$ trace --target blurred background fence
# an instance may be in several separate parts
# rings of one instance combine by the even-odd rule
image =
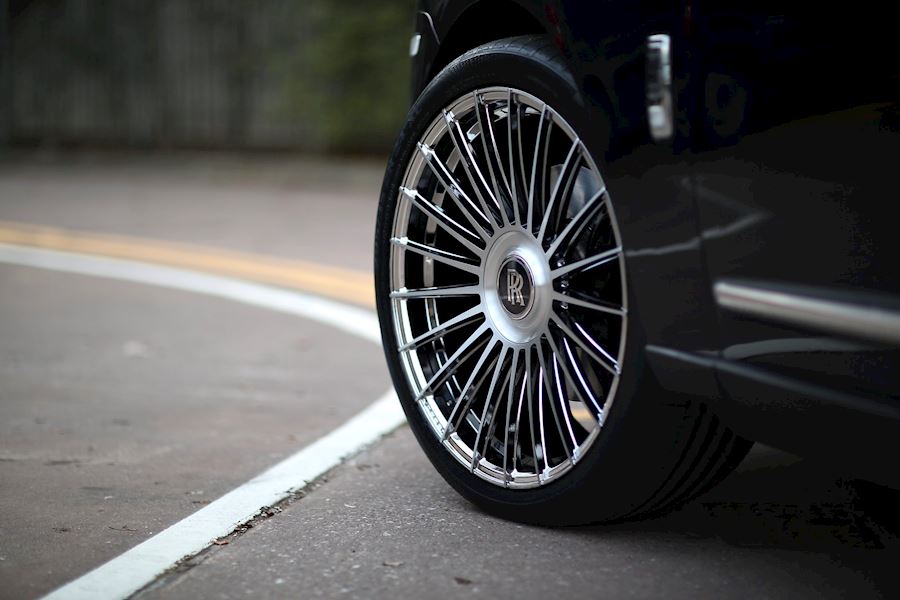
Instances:
[[[15,146],[91,146],[252,150],[278,149],[338,153],[382,153],[389,149],[408,105],[408,43],[415,13],[411,0],[0,0],[0,47],[2,70],[0,77],[0,142]]]

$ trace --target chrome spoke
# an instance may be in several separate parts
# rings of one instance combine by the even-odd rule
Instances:
[[[433,149],[420,142],[418,146],[431,170],[440,182],[459,209],[472,226],[477,229],[482,239],[488,239],[491,235],[485,227],[491,220],[475,204],[462,189],[458,181],[444,162],[439,159]],[[475,217],[481,217],[482,223]]]
[[[499,201],[504,197],[501,188],[501,184],[512,204],[514,219],[514,223],[519,223],[519,212],[515,196],[503,167],[503,161],[501,157],[494,131],[491,116],[481,97],[476,91],[474,95],[476,116],[479,128],[482,133],[480,137],[482,142],[490,177],[494,186],[495,196]]]
[[[560,374],[559,357],[553,352],[553,366],[554,380],[556,383],[557,393],[557,397],[559,401],[559,407],[572,443],[573,453],[578,447],[578,443],[573,430],[570,409],[566,404],[569,399],[567,394],[563,392],[563,380]],[[573,460],[578,457],[573,456]]]
[[[456,330],[469,324],[479,317],[483,318],[482,307],[478,305],[432,328],[408,342],[398,347],[398,352],[406,352],[418,348],[423,345],[437,340],[439,337]]]
[[[519,397],[517,405],[516,414],[515,431],[513,443],[513,461],[511,471],[516,470],[515,464],[516,458],[516,453],[520,450],[519,439],[519,435],[522,425],[522,408],[525,400],[527,387],[530,385],[531,379],[529,370],[526,367],[523,371],[523,378],[519,393]],[[528,350],[523,351],[527,354]]]
[[[533,231],[535,196],[536,192],[535,188],[537,179],[539,175],[537,170],[540,156],[547,154],[541,152],[541,142],[545,137],[549,143],[549,129],[551,125],[548,119],[547,106],[545,105],[542,109],[536,137],[529,190],[527,198],[527,207],[526,223],[525,227],[527,231]],[[543,175],[547,175],[544,171]]]
[[[602,413],[602,408],[590,388],[573,355],[566,339],[563,339],[563,346],[566,350],[566,354],[561,353],[559,348],[553,340],[548,329],[546,334],[550,345],[553,351],[555,356],[559,357],[559,365],[563,373],[578,396],[581,401],[585,406],[592,405],[596,411],[591,413],[597,421]],[[571,371],[575,372],[574,378]]]
[[[538,347],[538,354],[544,387],[557,431],[559,440],[565,451],[568,458],[572,459],[572,453],[569,447],[566,443],[566,437],[557,409],[557,404],[554,400],[555,393],[553,387],[550,382],[550,371],[544,358],[542,345],[539,340]],[[571,429],[571,425],[569,422],[569,433],[572,435],[570,440],[573,448],[577,447],[577,442]],[[561,388],[558,390],[560,394],[559,398],[560,406],[563,401],[562,392]]]
[[[544,380],[545,376],[543,366],[540,366],[537,378],[537,406],[539,422],[540,438],[540,445],[544,460],[544,468],[540,475],[546,476],[550,468],[546,439],[544,419],[544,393],[547,388]],[[538,356],[540,361],[541,348],[538,348]]]
[[[539,461],[542,459],[537,450],[537,440],[535,432],[534,388],[535,384],[533,374],[534,372],[532,367],[531,348],[526,351],[526,372],[528,373],[529,384],[526,388],[528,413],[531,443],[532,447],[532,455],[534,463],[535,475],[540,476],[542,471],[539,466]]]
[[[465,362],[469,357],[483,345],[477,343],[479,338],[489,329],[489,325],[485,322],[474,331],[432,376],[415,398],[416,401],[421,400],[425,395],[439,387],[451,376],[454,374],[461,364]]]
[[[496,346],[497,340],[492,337],[480,355],[467,380],[457,397],[449,418],[442,438],[445,440],[459,427],[453,422],[457,419],[464,419],[481,385],[489,373],[494,361],[481,374],[484,366]]]
[[[510,90],[508,96],[508,111],[507,124],[509,156],[509,178],[516,201],[527,201],[527,192],[522,154],[520,109],[518,104],[514,102],[514,93]],[[518,154],[518,161],[515,155]]]
[[[551,272],[551,276],[555,279],[574,271],[585,271],[610,262],[617,259],[622,250],[619,246],[611,249],[564,266],[555,269]]]
[[[508,165],[505,181],[509,188],[511,201],[513,205],[516,216],[516,224],[522,225],[523,219],[520,210],[520,194],[524,199],[524,192],[520,193],[521,189],[516,180],[513,157],[513,124],[512,113],[513,109],[512,98],[512,90],[507,90],[506,118],[506,133],[507,143]]]
[[[476,445],[473,449],[473,458],[477,457],[487,459],[488,446],[495,436],[496,428],[499,421],[497,418],[500,410],[500,404],[504,398],[500,397],[497,402],[495,408],[491,413],[490,423],[486,434],[481,442],[481,448],[480,453],[476,454],[475,450],[479,441],[476,440]],[[501,388],[507,386],[510,375],[508,371],[501,384]]]
[[[573,330],[566,325],[561,318],[554,314],[551,319],[566,335],[573,342],[606,370],[615,375],[619,375],[619,366],[617,361],[611,357],[607,351],[590,336],[579,327],[582,335],[575,334]]]
[[[556,238],[547,250],[546,254],[550,259],[554,255],[563,243],[570,238],[574,240],[578,237],[585,226],[589,223],[594,211],[605,206],[601,201],[606,190],[604,186],[593,195],[570,221],[563,230]]]
[[[492,212],[487,202],[486,197],[494,204],[501,216],[500,220],[493,219],[492,224],[502,227],[507,223],[505,212],[481,172],[478,166],[467,139],[460,126],[459,122],[453,117],[452,113],[444,112],[444,117],[450,131],[450,138],[459,156],[466,174],[478,200],[484,215],[492,217]]]
[[[477,450],[483,433],[485,433],[485,422],[494,397],[494,392],[501,375],[506,355],[509,347],[503,346],[497,359],[487,393],[479,424],[479,429],[474,443],[472,446],[473,453],[471,466],[470,470],[474,471],[478,460],[479,454]],[[497,413],[495,410],[491,419],[492,424]],[[490,436],[492,432],[488,431],[486,435]],[[499,399],[496,405],[499,406]]]
[[[432,247],[404,238],[392,238],[390,242],[397,246],[413,252],[422,256],[466,272],[476,274],[480,273],[480,266],[469,262],[466,257]]]
[[[430,217],[445,231],[466,248],[475,254],[479,256],[483,254],[484,250],[473,242],[481,239],[479,236],[455,221],[440,207],[427,200],[423,197],[415,190],[401,187],[400,191],[410,199],[417,208]]]
[[[572,179],[577,171],[577,167],[579,163],[579,156],[577,152],[581,144],[580,140],[576,139],[573,143],[566,158],[550,196],[549,200],[545,208],[543,217],[537,237],[538,243],[543,243],[551,216],[553,216],[553,210],[559,200],[560,190],[565,191],[569,186]]]
[[[574,323],[575,327],[582,335],[585,340],[586,340],[612,364],[618,375],[619,372],[619,365],[617,361],[587,332],[584,329],[578,322]]]
[[[520,351],[514,349],[512,352],[512,357],[508,381],[507,406],[503,444],[503,469],[505,482],[508,482],[510,469],[508,457],[509,441],[509,437],[511,422],[511,416],[514,399],[518,360]],[[516,441],[518,432],[518,427],[516,427],[513,449],[515,458]],[[521,410],[521,395],[517,414],[517,423],[518,421],[518,415]]]
[[[554,292],[553,299],[560,302],[608,314],[619,316],[623,316],[627,313],[624,308],[610,305],[601,301],[591,301],[582,299],[571,295],[558,292]]]
[[[389,296],[393,299],[407,300],[412,299],[423,299],[427,298],[431,299],[468,296],[477,295],[481,293],[480,287],[476,285],[462,285],[458,286],[438,286],[426,288],[412,289],[404,289],[392,292]]]
[[[563,343],[569,362],[577,377],[583,393],[582,399],[586,396],[598,411],[594,414],[597,418],[598,422],[602,422],[604,415],[603,408],[598,400],[595,398],[590,386],[586,380],[581,368],[569,344],[567,339],[563,339]],[[573,387],[579,388],[573,383]]]

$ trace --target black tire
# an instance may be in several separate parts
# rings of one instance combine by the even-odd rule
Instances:
[[[387,363],[413,433],[438,472],[462,495],[491,513],[518,521],[554,525],[607,522],[662,512],[690,499],[723,477],[736,466],[752,444],[730,432],[705,405],[673,399],[658,387],[646,365],[639,316],[630,312],[620,379],[613,404],[593,445],[570,471],[543,486],[526,489],[509,489],[478,478],[449,454],[417,405],[399,360],[397,335],[392,317],[390,268],[391,242],[399,190],[408,166],[427,127],[455,98],[487,86],[506,86],[522,90],[546,102],[573,127],[599,165],[608,140],[602,139],[608,129],[603,114],[584,100],[560,53],[546,36],[527,36],[499,40],[471,50],[448,65],[431,83],[411,108],[388,164],[381,193],[376,230],[375,261],[377,304]]]

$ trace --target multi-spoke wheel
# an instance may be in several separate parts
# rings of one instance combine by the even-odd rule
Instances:
[[[615,220],[600,173],[578,136],[560,114],[542,100],[517,88],[492,86],[463,94],[438,114],[423,135],[397,194],[390,261],[391,313],[405,377],[423,414],[451,455],[478,476],[502,486],[527,487],[548,483],[571,469],[586,452],[600,430],[617,388],[627,315],[624,293],[624,268]]]
[[[613,203],[585,136],[597,130],[559,56],[539,37],[485,46],[460,58],[437,77],[414,106],[387,170],[381,201],[376,243],[378,307],[389,365],[412,428],[438,469],[460,492],[488,507],[513,517],[546,522],[567,522],[619,516],[637,509],[651,494],[652,477],[632,474],[638,482],[624,491],[611,486],[621,486],[635,460],[618,452],[634,452],[634,441],[605,430],[625,428],[627,410],[612,408],[620,402],[632,403],[640,366],[627,364],[636,353],[629,323],[626,264]],[[659,453],[655,441],[637,448]]]

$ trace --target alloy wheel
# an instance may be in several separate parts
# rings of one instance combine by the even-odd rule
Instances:
[[[427,127],[409,161],[398,195],[392,230],[389,272],[392,319],[400,362],[413,399],[446,451],[474,475],[502,487],[529,488],[551,483],[577,465],[600,433],[616,394],[625,347],[627,316],[624,258],[612,204],[597,166],[575,131],[558,112],[536,97],[518,89],[493,86],[464,95],[445,108]]]

